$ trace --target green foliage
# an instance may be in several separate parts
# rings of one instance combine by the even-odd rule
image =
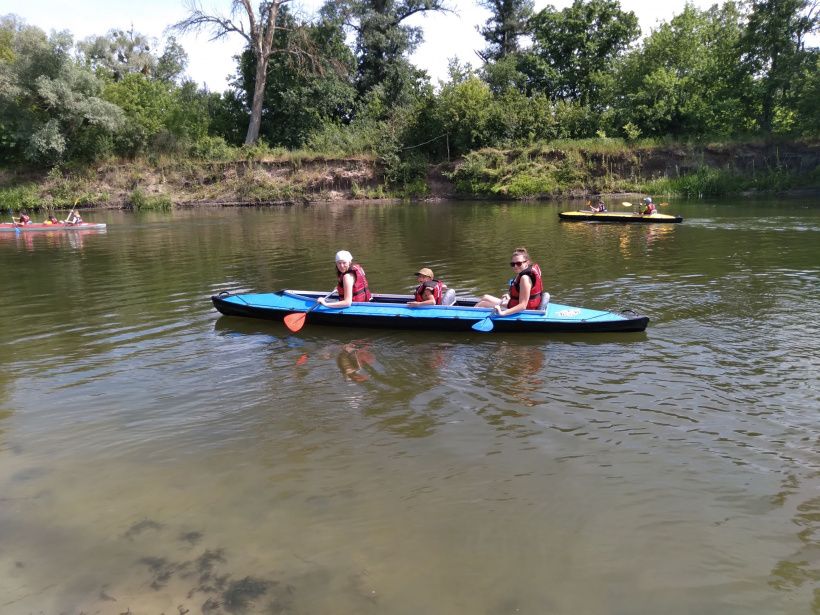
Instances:
[[[440,92],[434,112],[435,117],[444,132],[449,134],[450,147],[454,155],[459,155],[490,144],[491,116],[493,97],[489,87],[476,76],[471,76],[463,82],[445,85]]]
[[[656,193],[674,194],[692,198],[698,198],[722,196],[744,192],[775,192],[816,184],[819,173],[801,175],[791,170],[780,167],[769,168],[753,173],[740,173],[736,171],[706,167],[700,167],[693,173],[674,178],[665,178],[645,183],[642,189],[647,192]]]
[[[12,212],[21,209],[34,210],[38,209],[41,203],[41,199],[37,185],[32,183],[0,188],[0,211],[7,212]]]
[[[159,151],[177,151],[181,144],[196,142],[207,135],[208,124],[206,95],[197,91],[193,83],[187,82],[178,87],[164,81],[153,81],[139,73],[125,75],[120,81],[108,83],[105,89],[105,97],[124,111],[127,120],[123,128],[113,137],[116,150],[120,155],[132,156],[153,149]]]
[[[534,43],[532,54],[538,61],[532,68],[539,74],[533,74],[533,81],[541,84],[541,90],[555,100],[577,101],[584,105],[600,104],[600,85],[605,79],[615,60],[640,34],[637,18],[633,12],[623,12],[617,0],[575,0],[571,6],[560,11],[549,5],[534,16],[532,22]]]
[[[130,206],[135,210],[157,210],[166,211],[173,208],[173,204],[169,197],[162,195],[151,196],[146,194],[137,187],[131,193],[128,200]]]
[[[67,160],[93,160],[107,154],[108,139],[123,123],[122,111],[101,98],[102,84],[90,71],[76,64],[69,54],[73,39],[66,33],[54,33],[49,39],[40,29],[26,26],[12,18],[0,18],[0,28],[10,61],[0,63],[0,141],[0,151],[7,159],[33,162],[48,166]]]
[[[481,54],[483,60],[495,62],[519,51],[519,38],[529,33],[529,23],[533,10],[533,0],[478,0],[479,5],[490,11],[491,15],[479,32],[489,45]]]
[[[158,60],[151,52],[152,44],[146,36],[132,30],[112,30],[105,36],[95,36],[78,43],[78,50],[85,65],[97,72],[102,76],[116,80],[121,79],[130,74],[141,74],[148,75],[154,71]]]
[[[611,119],[613,131],[631,138],[628,134],[666,135],[704,135],[733,134],[746,129],[743,110],[743,90],[739,85],[736,67],[738,63],[737,46],[741,35],[740,18],[734,3],[728,2],[719,8],[713,7],[704,12],[688,4],[681,13],[652,32],[644,41],[641,48],[630,54],[620,64],[612,88],[612,98],[620,102]]]
[[[389,109],[395,105],[405,105],[410,103],[425,77],[424,73],[413,66],[408,59],[422,39],[421,28],[407,24],[408,19],[418,14],[443,10],[445,3],[441,0],[339,0],[337,10],[341,20],[352,24],[356,34],[355,51],[357,66],[355,82],[360,96],[366,94],[376,87],[382,88]]]
[[[817,31],[820,21],[820,15],[817,11],[817,2],[810,0],[747,0],[750,11],[746,27],[739,42],[741,54],[741,66],[751,86],[748,94],[752,97],[759,125],[767,132],[773,129],[788,132],[795,124],[790,121],[781,121],[794,109],[795,99],[794,78],[800,74],[806,65],[814,69],[815,61],[812,51],[804,48],[806,36]]]
[[[310,61],[306,61],[304,55],[284,53],[274,55],[270,60],[265,85],[265,110],[260,128],[260,136],[272,144],[293,148],[305,146],[313,133],[320,131],[328,123],[341,123],[351,117],[355,103],[356,91],[347,75],[354,70],[355,60],[350,50],[344,45],[344,33],[340,24],[326,18],[314,25],[300,25],[293,16],[283,10],[279,17],[281,27],[276,34],[278,48],[285,49],[301,44],[307,45],[312,49]],[[239,74],[235,84],[243,93],[242,100],[251,101],[254,94],[257,64],[255,55],[247,49],[240,57]]]
[[[191,155],[197,158],[212,160],[227,160],[232,159],[235,149],[228,145],[222,137],[212,137],[206,135],[195,141],[190,150]]]

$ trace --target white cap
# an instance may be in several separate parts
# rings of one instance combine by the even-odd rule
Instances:
[[[645,203],[652,203],[652,199],[651,197],[647,197],[643,199],[644,204]]]
[[[352,254],[346,250],[341,250],[336,253],[335,258],[336,262],[342,261],[347,262],[352,262],[353,258]]]

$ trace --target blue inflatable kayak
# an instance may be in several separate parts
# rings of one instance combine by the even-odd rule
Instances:
[[[406,303],[414,298],[408,295],[374,294],[371,302],[356,303],[346,308],[329,308],[316,304],[317,299],[327,294],[322,292],[294,290],[282,290],[274,293],[250,294],[233,294],[224,292],[211,297],[215,308],[224,315],[280,320],[291,314],[304,313],[309,323],[353,327],[369,327],[405,329],[463,331],[470,330],[484,331],[545,333],[550,332],[633,332],[646,330],[649,318],[629,310],[615,311],[594,310],[548,302],[545,310],[526,310],[512,316],[499,317],[489,308],[475,308],[478,298],[458,298],[453,305],[408,307]]]

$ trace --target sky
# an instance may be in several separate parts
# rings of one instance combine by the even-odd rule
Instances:
[[[28,24],[39,27],[47,32],[54,30],[69,30],[77,41],[90,36],[103,34],[112,29],[131,29],[161,41],[167,26],[184,18],[186,11],[183,0],[82,0],[69,4],[62,0],[0,0],[0,15],[16,14]],[[434,84],[447,79],[448,60],[453,57],[479,67],[480,62],[475,52],[487,44],[475,29],[483,24],[490,14],[471,0],[446,0],[454,10],[453,14],[414,15],[411,23],[423,28],[425,41],[411,57],[411,61],[428,72]],[[203,32],[198,35],[177,36],[177,40],[185,49],[189,57],[187,73],[191,79],[213,91],[223,91],[236,68],[232,57],[241,51],[244,40],[238,34],[231,35],[223,42],[210,42],[208,34]],[[622,10],[635,12],[644,35],[683,10],[686,0],[620,0]],[[315,14],[324,0],[297,0],[290,6],[308,16]],[[202,0],[202,5],[216,14],[225,14],[231,0]],[[559,10],[571,5],[573,0],[535,0],[535,9],[539,10],[550,4]],[[690,0],[691,4],[703,10],[718,2],[714,0]]]

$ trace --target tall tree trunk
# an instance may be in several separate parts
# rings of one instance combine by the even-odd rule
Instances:
[[[245,141],[245,145],[250,145],[256,142],[259,135],[266,82],[268,65],[268,57],[257,58],[256,73],[250,119]]]

